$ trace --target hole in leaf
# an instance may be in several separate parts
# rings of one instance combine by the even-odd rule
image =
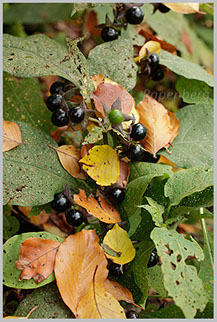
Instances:
[[[176,269],[176,265],[174,263],[170,262],[171,267],[174,271]]]

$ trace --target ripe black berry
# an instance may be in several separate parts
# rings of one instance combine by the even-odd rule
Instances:
[[[137,317],[136,313],[133,311],[128,311],[126,314],[126,318],[129,319],[136,319]]]
[[[155,156],[154,158],[152,154],[146,151],[144,157],[142,161],[147,162],[153,163],[157,163],[160,158],[160,155],[157,155],[155,159]]]
[[[158,9],[161,13],[166,13],[170,11],[170,9],[166,6],[161,3],[160,2]]]
[[[63,212],[67,210],[71,205],[69,201],[63,192],[59,193],[58,193],[54,195],[54,198],[52,202],[51,200],[50,206],[55,210],[59,212]]]
[[[128,158],[132,161],[140,161],[144,158],[145,152],[145,150],[139,145],[131,145],[131,147],[127,150],[126,154]]]
[[[108,268],[110,273],[114,276],[113,277],[117,278],[123,275],[123,273],[121,271],[121,266],[115,263],[111,262],[109,262]]]
[[[157,265],[157,264],[159,260],[159,259],[156,249],[154,249],[151,254],[149,259],[147,267],[149,268],[154,266]]]
[[[79,123],[83,121],[85,114],[83,109],[79,106],[75,107],[74,107],[70,109],[69,114],[68,114],[71,121],[75,123]]]
[[[113,204],[117,204],[121,203],[124,199],[125,197],[125,193],[123,189],[117,188],[113,188],[108,191],[108,197]]]
[[[149,66],[152,67],[156,67],[159,63],[159,56],[155,53],[154,53],[150,55],[149,58]]]
[[[51,118],[52,123],[57,126],[60,127],[67,125],[69,121],[69,119],[65,111],[61,109],[58,109],[54,111]]]
[[[131,24],[140,24],[142,21],[144,17],[144,14],[141,8],[136,6],[135,6],[131,7],[131,8],[127,10],[126,15],[126,21]]]
[[[79,211],[74,209],[71,209],[67,211],[65,217],[66,215],[66,220],[69,225],[75,227],[77,227],[81,225],[83,221],[83,216]]]
[[[151,71],[150,78],[155,81],[158,81],[163,79],[164,77],[164,68],[163,70],[162,66],[158,65],[160,66],[158,66]]]
[[[62,90],[63,92],[64,87],[64,83],[62,82],[55,82],[51,85],[50,89],[50,93],[53,94],[59,94]]]
[[[50,95],[47,99],[46,106],[47,104],[48,109],[52,112],[53,112],[59,108],[61,107],[62,96],[58,94],[54,94]]]
[[[119,35],[118,31],[112,27],[104,27],[101,32],[101,37],[103,40],[103,41],[107,42],[112,41],[117,39]]]
[[[142,124],[140,123],[136,123],[138,124],[134,124],[132,128],[132,133],[131,131],[130,137],[136,141],[141,141],[146,137],[147,133],[146,127]]]

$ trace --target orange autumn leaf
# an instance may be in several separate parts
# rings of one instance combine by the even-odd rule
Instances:
[[[181,170],[185,170],[184,169],[179,167],[175,164],[166,158],[165,156],[161,155],[160,156],[160,157],[157,163],[161,163],[166,164],[172,166],[172,171],[175,173]]]
[[[147,131],[147,135],[145,139],[140,143],[147,151],[155,156],[158,151],[163,148],[167,148],[169,144],[171,144],[174,139],[177,135],[179,130],[179,123],[174,113],[168,111],[165,107],[150,96],[146,95],[144,99],[138,104],[136,108],[140,114],[140,122],[146,127]]]
[[[16,262],[16,268],[22,271],[20,275],[19,280],[25,279],[29,280],[29,279],[33,278],[36,283],[39,283],[49,277],[53,271],[55,258],[56,253],[60,243],[54,240],[50,239],[44,239],[33,237],[25,240],[20,246],[19,256]]]
[[[120,174],[118,178],[116,183],[119,187],[126,188],[126,186],[128,182],[130,172],[130,168],[129,163],[124,162],[126,161],[121,160],[120,163]]]
[[[106,78],[101,78],[104,76],[100,74],[101,75],[96,75],[92,77],[93,83],[98,86],[97,87],[95,91],[91,94],[90,98],[94,100],[95,105],[96,109],[100,112],[103,117],[105,116],[102,103],[104,103],[107,107],[111,108],[111,106],[119,97],[121,101],[122,112],[126,114],[129,114],[132,110],[135,105],[135,103],[133,97],[120,85]]]
[[[106,291],[113,295],[114,296],[116,300],[121,301],[125,301],[128,303],[130,303],[136,305],[134,302],[132,294],[129,290],[120,284],[116,281],[108,279],[106,279],[105,283],[105,287]]]
[[[19,127],[16,123],[3,120],[3,152],[9,151],[10,150],[14,148],[20,144],[22,144],[21,136],[21,132]]]
[[[60,161],[64,169],[71,175],[76,178],[83,179],[85,179],[85,175],[81,172],[80,166],[78,162],[81,159],[80,150],[79,150],[73,145],[63,145],[57,148],[51,148],[55,149],[58,155]]]
[[[104,198],[98,197],[98,201],[91,195],[87,197],[85,191],[80,189],[79,190],[79,194],[77,195],[75,194],[73,199],[75,203],[86,209],[89,214],[92,215],[100,220],[100,221],[111,224],[112,223],[117,223],[122,221],[118,212],[114,207],[114,206],[108,204]]]
[[[164,5],[173,11],[180,13],[187,14],[197,13],[201,13],[206,14],[206,13],[200,11],[199,8],[200,3],[163,3]]]

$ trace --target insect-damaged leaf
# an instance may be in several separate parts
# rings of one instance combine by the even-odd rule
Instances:
[[[22,143],[21,136],[21,132],[19,127],[16,123],[3,120],[3,152],[9,151],[10,150]]]
[[[146,127],[147,131],[147,135],[145,139],[141,141],[142,146],[149,152],[155,155],[161,148],[168,147],[168,145],[172,143],[173,139],[177,136],[179,129],[179,123],[174,113],[168,111],[165,107],[150,96],[146,95],[144,99],[138,104],[136,108],[140,114],[140,122]]]
[[[108,186],[116,182],[120,174],[120,163],[117,152],[107,145],[103,145],[101,146],[95,146],[89,150],[87,155],[79,161],[83,164],[83,170],[87,171],[88,175],[98,184],[102,186]]]
[[[196,267],[186,264],[185,261],[189,255],[195,257],[200,261],[203,260],[204,256],[203,252],[200,246],[193,238],[190,240],[185,239],[183,235],[178,233],[174,230],[168,230],[164,227],[160,228],[154,228],[151,234],[151,238],[153,239],[162,263],[161,267],[164,278],[164,284],[165,288],[168,292],[168,295],[172,297],[176,305],[181,308],[186,318],[194,318],[198,308],[202,313],[209,299],[209,294],[205,289],[202,280],[198,277]]]
[[[96,217],[101,221],[107,223],[114,223],[121,222],[121,220],[120,216],[118,212],[114,207],[114,206],[108,204],[105,199],[101,198],[99,195],[98,200],[98,201],[91,195],[90,194],[87,198],[85,191],[80,189],[79,188],[79,193],[78,195],[74,194],[74,202],[87,210],[87,212],[95,217]]]
[[[120,255],[119,257],[115,257],[110,255],[107,253],[105,253],[107,257],[117,264],[123,265],[131,261],[132,261],[135,256],[135,250],[130,239],[129,238],[127,233],[124,229],[120,228],[118,224],[115,224],[113,228],[107,232],[106,236],[104,237],[103,244],[108,246],[116,252],[121,254]]]
[[[108,275],[107,262],[102,249],[98,244],[99,238],[94,230],[82,230],[82,231],[74,235],[69,236],[60,246],[56,256],[55,269],[55,274],[58,286],[62,299],[71,310],[77,318],[104,318],[108,317],[119,318],[124,315],[123,310],[117,301],[113,297],[112,295],[107,294],[104,288],[104,283]]]
[[[39,283],[49,277],[53,271],[55,258],[56,253],[60,243],[54,240],[50,239],[43,239],[34,237],[26,240],[20,246],[19,257],[16,263],[16,268],[22,270],[20,275],[19,280],[25,279],[29,280],[29,279],[33,278],[36,283]]]

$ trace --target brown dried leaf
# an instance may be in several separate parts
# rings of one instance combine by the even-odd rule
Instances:
[[[140,114],[140,122],[146,127],[147,131],[147,135],[145,139],[141,143],[144,148],[155,156],[156,154],[161,148],[168,147],[168,144],[171,144],[174,138],[177,136],[179,128],[179,123],[174,113],[170,112],[161,104],[148,95],[146,95],[144,99],[138,104],[136,108]]]
[[[129,164],[122,160],[120,162],[120,174],[116,183],[119,186],[123,188],[126,188],[126,186],[128,182],[130,171],[130,169]]]
[[[78,195],[74,194],[74,202],[82,207],[86,209],[87,212],[100,220],[100,221],[111,224],[112,223],[117,223],[122,221],[118,212],[115,208],[114,206],[108,204],[105,199],[101,198],[99,195],[98,200],[98,201],[92,196],[94,195],[89,195],[87,198],[85,191],[81,189],[79,189],[79,193]]]
[[[3,152],[9,151],[10,150],[22,143],[21,136],[21,132],[19,127],[16,123],[3,120]]]
[[[24,241],[20,246],[19,257],[16,263],[16,268],[22,270],[20,275],[19,280],[20,282],[23,278],[28,280],[33,278],[37,284],[49,277],[53,271],[55,258],[56,253],[60,243],[51,239],[44,239],[33,237],[34,238],[29,238]]]
[[[180,13],[186,14],[197,13],[197,12],[200,13],[207,14],[205,13],[200,11],[199,8],[200,3],[162,3],[166,6],[173,11]]]

